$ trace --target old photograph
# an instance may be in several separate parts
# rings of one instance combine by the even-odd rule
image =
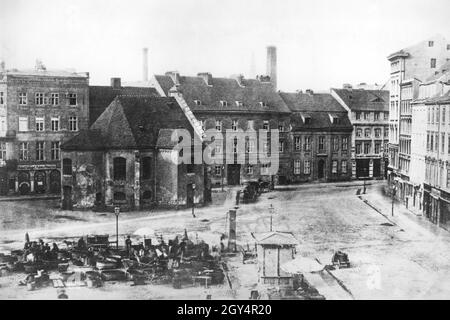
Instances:
[[[128,0],[0,0],[0,300],[241,300],[256,301],[285,300],[446,300],[450,298],[450,25],[448,0],[282,0]],[[190,305],[180,305],[179,315],[196,314]],[[270,304],[262,304],[257,314],[270,314]],[[218,310],[198,309],[204,318]]]

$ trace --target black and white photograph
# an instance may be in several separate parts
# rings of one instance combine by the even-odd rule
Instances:
[[[171,314],[209,318],[215,313],[238,315],[271,315],[270,300],[448,300],[450,296],[450,6],[449,0],[221,0],[0,0],[0,300],[183,300]],[[195,302],[211,300],[245,301],[222,309],[195,306]]]

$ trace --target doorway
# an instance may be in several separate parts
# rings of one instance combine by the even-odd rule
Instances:
[[[227,166],[227,184],[230,185],[239,185],[240,183],[240,173],[241,165],[239,164],[230,164],[228,165]]]
[[[30,191],[30,176],[28,172],[23,171],[18,174],[18,177],[19,191],[21,195],[25,195],[29,193]]]
[[[8,175],[6,172],[2,171],[0,171],[0,195],[5,195],[7,194],[9,190],[8,185]]]
[[[381,177],[381,159],[373,159],[373,177],[377,178],[380,177]]]
[[[365,178],[369,177],[369,171],[370,163],[370,159],[356,159],[356,174],[357,178]],[[373,164],[374,164],[375,167],[375,161]]]
[[[325,175],[324,168],[325,170],[325,160],[321,159],[320,161],[319,159],[318,166],[318,179],[323,179]]]
[[[46,175],[44,171],[36,171],[34,175],[34,177],[35,189],[36,193],[44,193],[46,188]]]
[[[50,174],[50,192],[56,194],[60,193],[61,191],[61,175],[59,171],[57,170],[52,170]]]

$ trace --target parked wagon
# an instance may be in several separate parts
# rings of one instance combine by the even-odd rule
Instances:
[[[347,254],[341,251],[337,251],[333,254],[332,259],[332,265],[335,267],[342,268],[346,268],[350,267],[350,262]]]

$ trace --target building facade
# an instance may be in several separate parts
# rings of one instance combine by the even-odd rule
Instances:
[[[49,71],[38,61],[34,70],[0,70],[0,193],[4,195],[9,194],[49,193],[59,194],[61,190],[61,166],[60,145],[81,131],[88,128],[89,104],[88,98],[89,86],[89,74],[64,71]]]
[[[282,184],[286,183],[291,167],[289,157],[290,149],[290,110],[275,89],[269,77],[261,76],[256,79],[245,79],[242,75],[237,75],[230,78],[215,78],[209,73],[200,73],[196,76],[182,76],[177,72],[169,72],[164,75],[155,75],[153,79],[153,85],[162,96],[172,96],[183,106],[192,111],[192,116],[197,120],[202,132],[215,131],[222,134],[223,140],[215,141],[216,145],[213,153],[221,156],[221,161],[210,165],[208,172],[212,186],[217,187],[224,185],[239,185],[247,181],[264,180]],[[279,169],[277,175],[270,175],[266,164],[262,164],[258,159],[254,164],[248,160],[252,157],[256,157],[262,146],[258,147],[259,134],[263,131],[267,134],[272,129],[279,129],[279,149],[277,150],[279,159]],[[234,132],[240,132],[253,133],[244,136],[243,150],[239,150],[237,141],[227,141],[228,137],[235,139]],[[226,157],[230,153],[235,155],[235,161],[230,164]],[[239,154],[243,155],[243,160],[238,161]],[[232,132],[229,137],[226,132]],[[267,141],[270,147],[270,137]]]
[[[178,159],[182,156],[182,151],[176,148],[178,141],[176,129],[186,129],[193,138],[194,144],[202,148],[201,137],[195,133],[191,123],[176,100],[172,98],[117,96],[90,127],[64,144],[62,150],[63,184],[62,205],[64,209],[111,209],[118,206],[126,210],[155,207],[190,207],[204,202],[204,168],[202,164],[186,163],[178,163]]]
[[[351,139],[351,171],[353,179],[362,178],[376,178],[380,179],[384,177],[387,166],[387,160],[384,156],[388,146],[389,138],[389,91],[383,90],[353,89],[347,86],[347,88],[341,89],[331,89],[331,94],[341,105],[348,112],[348,116],[353,126],[353,131]]]
[[[290,167],[288,181],[294,183],[313,181],[336,181],[349,180],[351,176],[351,140],[352,126],[348,118],[346,110],[328,93],[315,93],[310,89],[305,93],[300,92],[294,93],[279,93],[291,110],[290,155]]]
[[[395,186],[397,198],[409,207],[409,201],[414,195],[414,186],[410,179],[411,157],[411,136],[412,118],[411,103],[418,93],[418,85],[433,74],[444,64],[450,59],[450,44],[444,37],[437,35],[410,47],[398,51],[387,57],[391,65],[390,81],[389,122],[389,152],[388,183],[391,189]]]

